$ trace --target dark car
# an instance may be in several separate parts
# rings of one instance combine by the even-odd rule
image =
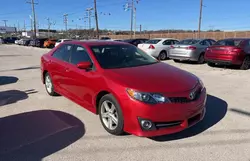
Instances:
[[[48,38],[35,38],[37,39],[32,39],[29,44],[29,46],[38,47],[43,47],[44,43],[47,39]]]
[[[205,55],[205,59],[209,66],[215,66],[216,64],[221,65],[238,65],[242,70],[246,70],[249,69],[250,65],[250,39],[242,38],[232,38],[230,39],[225,39],[217,41],[216,43],[208,48],[207,49]]]
[[[15,43],[16,42],[14,41],[19,39],[16,37],[5,37],[7,38],[3,39],[4,43],[7,44]]]
[[[194,125],[203,119],[206,109],[206,89],[200,79],[194,75],[188,72],[162,62],[158,61],[133,45],[124,42],[106,41],[70,41],[59,45],[41,57],[41,79],[44,84],[48,94],[52,96],[59,94],[66,97],[90,111],[96,114],[99,114],[100,120],[104,128],[110,133],[116,135],[120,135],[124,131],[135,135],[148,137],[175,133],[186,129]]]
[[[150,39],[138,38],[136,39],[126,39],[121,41],[131,44],[135,46],[139,46],[137,45],[140,44],[144,43]]]

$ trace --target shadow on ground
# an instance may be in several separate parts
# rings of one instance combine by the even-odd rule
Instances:
[[[4,91],[0,92],[0,106],[2,106],[18,102],[18,101],[23,100],[28,98],[28,95],[32,94],[37,93],[37,91],[33,89],[29,90],[22,91],[18,90],[12,90]]]
[[[36,69],[40,69],[40,66],[29,66],[31,67],[18,68],[14,69],[0,70],[0,72],[14,71],[18,71],[29,70]]]
[[[30,55],[0,55],[0,57],[12,57],[25,56],[32,56]]]
[[[162,136],[161,136],[150,138],[151,139],[155,141],[160,141],[158,142],[166,141],[177,140],[186,138],[194,136],[203,132],[216,124],[223,119],[227,112],[227,108],[228,106],[227,102],[221,99],[214,96],[209,95],[207,96],[206,113],[204,119],[195,125],[181,132],[173,134]]]
[[[19,80],[17,77],[11,76],[0,76],[0,86],[3,85],[5,85],[15,83]]]
[[[39,161],[43,158],[56,152],[64,148],[73,143],[79,139],[85,134],[85,130],[84,125],[79,119],[69,114],[60,111],[44,110],[36,111],[18,114],[2,118],[0,118],[0,160],[5,160],[3,161],[12,160]]]
[[[250,112],[244,111],[239,109],[235,109],[233,108],[229,110],[238,114],[250,117]]]

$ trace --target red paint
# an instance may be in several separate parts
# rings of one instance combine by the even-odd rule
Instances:
[[[96,98],[99,92],[106,91],[113,94],[119,103],[121,107],[124,118],[124,130],[129,133],[140,136],[152,136],[168,134],[183,130],[192,125],[187,125],[187,120],[195,115],[200,114],[199,119],[194,124],[201,120],[204,116],[204,112],[206,99],[206,89],[204,88],[200,96],[197,100],[187,103],[169,103],[152,105],[143,103],[133,99],[127,94],[126,89],[129,88],[144,92],[156,92],[168,97],[183,97],[188,98],[190,93],[198,83],[198,78],[190,73],[164,63],[160,62],[150,65],[136,67],[115,69],[102,69],[89,47],[93,45],[116,44],[121,42],[85,42],[71,41],[66,44],[77,44],[86,48],[96,68],[96,70],[87,71],[87,70],[80,69],[75,65],[60,61],[50,55],[62,44],[41,57],[41,68],[42,72],[47,71],[50,73],[54,86],[56,92],[70,99],[74,102],[94,113],[96,113]],[[150,120],[154,122],[182,121],[182,124],[178,126],[152,131],[142,131],[138,121],[138,117]],[[85,66],[89,64],[82,64]]]

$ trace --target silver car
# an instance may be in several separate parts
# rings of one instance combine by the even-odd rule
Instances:
[[[169,58],[174,60],[176,62],[183,61],[181,60],[193,61],[197,62],[200,64],[204,63],[205,62],[204,55],[207,47],[208,47],[215,43],[216,41],[212,39],[185,39],[176,44],[171,46],[171,48],[169,51]]]

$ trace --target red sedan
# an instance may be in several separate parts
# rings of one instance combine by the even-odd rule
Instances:
[[[214,44],[214,45],[207,48],[205,55],[205,59],[209,66],[215,66],[216,64],[227,65],[236,65],[240,66],[241,69],[246,70],[250,67],[250,39],[236,38],[232,38],[234,39],[228,39],[220,40]]]
[[[64,96],[92,112],[99,115],[102,124],[106,131],[115,135],[120,135],[125,131],[134,135],[150,137],[178,132],[191,126],[203,119],[205,112],[206,94],[206,90],[201,80],[192,74],[159,61],[132,45],[121,42],[85,41],[87,42],[74,41],[61,44],[46,54],[42,56],[41,60],[42,80],[49,95],[55,95],[59,94]]]

